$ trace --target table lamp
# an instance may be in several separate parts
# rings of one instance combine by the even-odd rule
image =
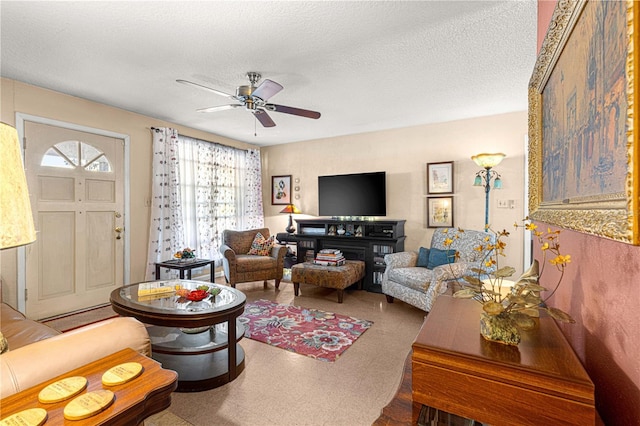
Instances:
[[[280,211],[280,213],[282,213],[289,214],[288,225],[285,229],[287,233],[293,233],[295,232],[295,228],[293,224],[292,214],[299,214],[302,212],[293,204],[288,204],[285,208]]]
[[[0,170],[0,249],[12,248],[35,242],[36,234],[22,159],[18,134],[15,128],[4,123],[0,123]]]

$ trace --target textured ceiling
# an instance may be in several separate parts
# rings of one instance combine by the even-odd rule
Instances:
[[[527,84],[535,63],[537,0],[483,1],[294,1],[202,1],[30,2],[0,1],[0,70],[2,76],[220,135],[262,146],[527,110]],[[234,94],[236,86],[247,83],[245,72],[254,70],[285,87],[269,101],[322,112],[322,118],[313,120],[275,112],[269,113],[278,126],[269,129],[261,127],[250,113],[240,108],[214,113],[197,113],[195,109],[228,104],[229,99],[175,82],[181,78]]]

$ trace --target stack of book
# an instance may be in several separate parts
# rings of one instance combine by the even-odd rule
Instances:
[[[340,250],[334,249],[321,249],[317,255],[314,260],[314,263],[318,265],[329,266],[340,266],[345,264],[345,258],[343,254]]]

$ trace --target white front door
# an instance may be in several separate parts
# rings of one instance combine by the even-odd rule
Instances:
[[[124,238],[123,168],[124,142],[120,139],[43,124],[25,121],[25,136],[26,140],[25,163],[37,235],[36,243],[26,247],[26,316],[37,319],[109,302],[109,292],[123,284]]]

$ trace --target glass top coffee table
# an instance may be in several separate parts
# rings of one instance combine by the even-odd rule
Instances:
[[[152,358],[161,363],[164,368],[178,372],[178,391],[199,391],[214,388],[234,380],[244,369],[244,352],[239,343],[244,334],[244,326],[236,321],[243,312],[246,298],[242,292],[234,288],[201,281],[181,280],[160,280],[129,285],[113,290],[110,299],[114,311],[123,316],[131,316],[150,326],[148,330],[152,346]],[[199,301],[189,299],[197,295],[197,287],[207,287],[212,293],[219,290],[219,294],[207,297]]]

